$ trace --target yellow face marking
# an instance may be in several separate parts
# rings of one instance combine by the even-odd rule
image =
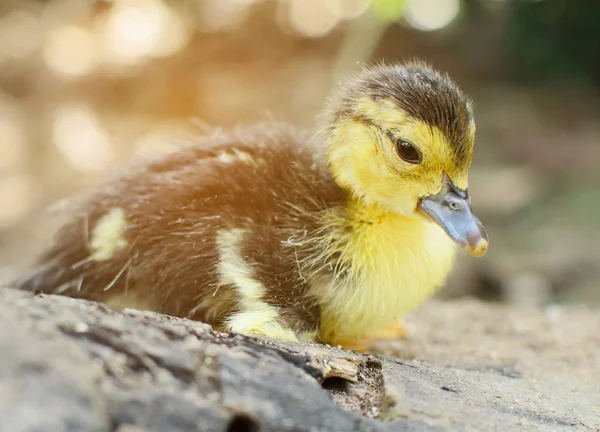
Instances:
[[[415,121],[403,128],[401,136],[409,138],[419,149],[423,154],[423,162],[418,167],[424,177],[428,177],[432,173],[445,172],[452,180],[455,185],[461,189],[466,189],[468,185],[467,171],[457,167],[454,161],[455,157],[454,152],[443,133],[437,128],[429,126],[421,121]],[[437,193],[441,188],[441,177],[439,181],[435,181],[435,186],[431,184]],[[429,180],[433,183],[434,179]]]
[[[128,222],[125,216],[125,211],[121,208],[114,208],[98,220],[93,230],[90,246],[92,252],[91,259],[95,261],[104,261],[110,259],[119,251],[127,246],[127,241],[125,237],[125,231],[127,230]]]
[[[372,99],[364,97],[358,102],[356,108],[356,113],[373,121],[383,129],[393,129],[403,125],[410,121],[406,114],[402,111],[397,109],[393,103],[387,100],[375,101]]]
[[[337,122],[328,139],[328,160],[332,174],[339,185],[350,190],[364,200],[366,204],[380,206],[403,215],[414,215],[420,198],[435,194],[441,190],[443,172],[447,173],[459,189],[466,189],[468,185],[467,174],[468,167],[460,167],[456,165],[454,151],[441,131],[409,116],[386,101],[376,102],[368,98],[359,100],[356,109],[357,118],[350,116]],[[397,155],[394,139],[407,139],[416,146],[422,155],[422,162],[418,164],[411,164],[404,161]],[[360,120],[367,118],[370,124]]]
[[[232,229],[230,230],[222,230],[217,233],[217,245],[220,257],[218,268],[221,284],[231,285],[238,291],[240,311],[230,316],[227,320],[226,327],[231,331],[243,334],[261,335],[281,339],[298,341],[298,336],[295,332],[282,326],[279,320],[279,310],[263,301],[266,291],[265,287],[254,276],[252,267],[245,261],[240,251],[240,244],[246,231],[242,229]]]

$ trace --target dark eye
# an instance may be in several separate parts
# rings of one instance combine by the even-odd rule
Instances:
[[[413,144],[403,139],[399,139],[396,143],[397,152],[400,157],[405,161],[413,164],[417,164],[421,162],[421,156],[420,154]]]

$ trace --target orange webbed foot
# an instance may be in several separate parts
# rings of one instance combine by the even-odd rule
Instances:
[[[402,323],[398,322],[386,328],[372,334],[371,337],[374,339],[392,340],[393,339],[401,339],[405,338],[408,333],[408,330]]]
[[[338,338],[331,341],[329,343],[334,346],[340,346],[344,349],[351,350],[361,353],[368,351],[374,348],[377,340],[389,340],[402,339],[407,335],[408,331],[404,325],[400,323],[394,323],[394,324],[379,331],[373,332],[363,336],[357,337],[350,337]]]
[[[333,346],[338,346],[346,350],[350,350],[362,353],[367,351],[373,347],[373,342],[371,339],[362,337],[349,337],[345,338],[338,338],[328,343]]]

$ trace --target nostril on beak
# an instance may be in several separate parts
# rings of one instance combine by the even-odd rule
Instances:
[[[461,203],[456,201],[450,201],[449,204],[448,204],[451,210],[458,211],[462,210],[463,207]]]

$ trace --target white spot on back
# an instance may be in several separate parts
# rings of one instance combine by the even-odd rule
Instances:
[[[127,241],[124,235],[128,223],[126,219],[124,210],[121,208],[113,208],[98,220],[93,230],[90,245],[92,252],[91,259],[95,261],[104,261],[112,258],[115,253],[127,246]]]
[[[238,162],[244,163],[248,165],[257,166],[265,164],[265,160],[261,157],[255,158],[250,153],[242,151],[234,148],[231,152],[224,151],[220,152],[217,156],[217,160],[223,164],[226,165],[232,164]]]

